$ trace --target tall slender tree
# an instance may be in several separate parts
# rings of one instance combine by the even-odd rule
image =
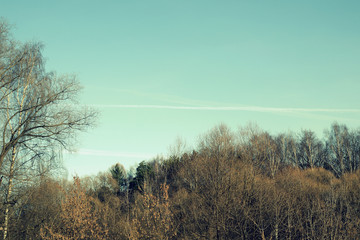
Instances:
[[[5,180],[6,186],[4,207],[3,239],[7,239],[9,218],[9,209],[12,198],[13,188],[17,182],[28,181],[33,174],[40,175],[54,167],[56,157],[62,148],[69,149],[73,144],[77,132],[84,130],[92,124],[96,115],[95,111],[79,107],[75,104],[77,95],[81,88],[78,81],[72,76],[59,76],[52,72],[45,71],[41,52],[42,46],[37,43],[30,43],[24,44],[8,41],[6,24],[3,23],[0,28],[0,103],[1,108],[0,123],[0,141],[1,145],[0,154],[0,174]]]

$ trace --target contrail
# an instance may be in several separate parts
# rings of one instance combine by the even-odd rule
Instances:
[[[155,154],[140,153],[122,152],[116,152],[99,150],[89,149],[80,149],[76,151],[75,150],[74,154],[90,156],[94,156],[113,157],[132,158],[138,158],[147,159],[153,157],[154,157]],[[69,154],[71,153],[67,152],[65,153]]]
[[[111,108],[146,109],[158,109],[181,110],[192,110],[215,111],[240,111],[263,112],[316,112],[339,113],[360,113],[360,109],[343,109],[321,108],[286,108],[266,107],[248,106],[244,107],[224,106],[217,107],[211,106],[182,106],[160,105],[95,105],[90,105],[94,107],[107,108]]]

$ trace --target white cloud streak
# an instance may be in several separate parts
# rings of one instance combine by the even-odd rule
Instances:
[[[232,106],[221,106],[217,107],[213,106],[183,106],[161,105],[90,105],[94,107],[105,108],[133,109],[154,109],[177,110],[188,110],[211,111],[239,111],[262,112],[287,113],[319,113],[323,112],[324,113],[360,113],[360,109],[339,109],[333,108],[335,109],[329,108],[281,108],[269,107],[247,106],[240,107]]]
[[[83,155],[88,156],[92,156],[109,157],[128,158],[144,159],[148,159],[154,157],[154,154],[143,153],[123,152],[116,152],[99,150],[89,149],[80,149],[72,153],[68,152],[64,152],[67,154]]]

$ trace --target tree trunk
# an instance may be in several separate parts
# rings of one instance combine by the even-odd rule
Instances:
[[[10,201],[12,190],[12,184],[14,172],[14,168],[16,156],[16,147],[13,147],[11,159],[10,171],[8,184],[5,202],[4,222],[3,227],[3,239],[5,240],[7,237],[8,231],[9,213],[9,209]]]

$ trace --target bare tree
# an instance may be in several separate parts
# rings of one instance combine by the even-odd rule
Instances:
[[[348,129],[346,125],[341,125],[335,122],[331,127],[330,131],[326,131],[327,139],[326,144],[329,156],[329,160],[328,164],[329,164],[333,172],[338,176],[343,175],[349,168],[349,161],[348,156],[349,152],[347,148],[350,146],[349,141],[350,141]]]
[[[278,154],[280,158],[282,163],[286,165],[297,166],[299,165],[298,160],[298,153],[299,155],[298,144],[297,139],[295,138],[293,133],[281,133],[275,137],[276,145],[277,143]]]
[[[243,196],[237,195],[237,190],[241,189],[240,185],[243,173],[238,160],[235,153],[235,137],[229,128],[225,124],[220,124],[201,137],[199,143],[198,152],[192,156],[190,160],[186,162],[181,171],[180,176],[187,191],[185,203],[182,207],[186,217],[184,217],[184,230],[190,233],[192,239],[228,239],[233,235],[239,236],[239,226],[234,223],[234,213],[240,211],[238,201]]]
[[[281,159],[278,155],[279,151],[278,151],[276,143],[272,136],[266,132],[263,132],[258,135],[254,135],[250,141],[251,146],[253,149],[253,161],[259,166],[262,171],[268,172],[271,177],[273,178],[280,167]]]
[[[323,151],[323,146],[320,140],[316,137],[315,133],[310,130],[304,130],[301,132],[299,146],[300,150],[299,153],[300,167],[305,168],[311,168],[318,167],[322,165],[322,159],[321,155]]]
[[[347,171],[351,172],[355,172],[358,169],[360,161],[360,132],[358,129],[357,131],[353,130],[348,132],[349,133],[347,141],[345,141],[345,149],[347,157],[348,162],[347,165]]]
[[[0,124],[1,128],[0,137],[1,146],[0,153],[0,173],[7,181],[7,188],[5,198],[5,203],[3,231],[3,239],[7,239],[7,233],[9,217],[9,208],[11,200],[14,181],[23,181],[28,179],[31,173],[35,171],[40,175],[53,167],[57,152],[64,148],[69,149],[72,145],[77,132],[84,130],[93,123],[97,112],[76,106],[76,97],[81,88],[75,78],[71,76],[58,76],[54,73],[45,72],[41,54],[41,45],[36,44],[18,44],[10,50],[0,50],[6,53],[2,58],[0,69],[0,102],[1,110]]]

